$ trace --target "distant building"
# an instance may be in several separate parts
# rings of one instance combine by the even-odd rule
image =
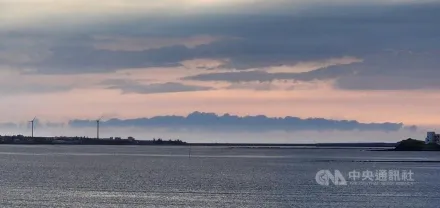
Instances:
[[[427,136],[425,140],[425,143],[428,144],[439,144],[440,146],[440,134],[436,134],[435,132],[427,132]]]

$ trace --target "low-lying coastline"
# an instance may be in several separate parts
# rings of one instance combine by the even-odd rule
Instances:
[[[411,139],[403,140],[396,143],[326,143],[304,144],[288,144],[266,143],[188,143],[181,140],[165,140],[161,139],[145,140],[137,140],[133,137],[129,137],[125,139],[119,137],[101,138],[77,137],[32,137],[20,135],[16,135],[14,136],[0,136],[0,144],[10,144],[41,145],[179,145],[202,146],[216,146],[233,148],[266,149],[268,148],[273,149],[347,149],[367,149],[373,151],[440,151],[440,145],[434,144],[426,144],[422,141]]]
[[[260,148],[283,149],[289,148],[302,149],[314,149],[321,148],[334,149],[355,148],[359,148],[363,149],[367,148],[394,148],[397,143],[325,143],[301,144],[299,143],[295,144],[265,143],[188,143],[181,140],[167,140],[163,139],[143,140],[137,140],[133,137],[129,137],[125,139],[118,137],[102,138],[76,137],[68,137],[64,136],[60,137],[35,137],[19,135],[15,135],[13,136],[0,136],[0,144],[10,144],[41,145],[48,145],[52,144],[57,145],[179,145],[202,146],[214,146],[236,148]]]
[[[15,144],[38,145],[48,145],[52,144],[61,145],[186,145],[187,143],[183,141],[179,140],[165,140],[161,139],[145,140],[137,140],[133,137],[129,137],[125,139],[119,137],[101,138],[75,137],[28,137],[20,135],[14,136],[0,136],[0,144]]]

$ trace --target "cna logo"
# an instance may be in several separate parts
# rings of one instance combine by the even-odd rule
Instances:
[[[324,186],[328,186],[330,185],[330,181],[335,185],[347,185],[347,181],[346,180],[339,170],[335,170],[334,173],[330,172],[330,170],[322,170],[318,171],[315,177],[316,182],[320,185]]]

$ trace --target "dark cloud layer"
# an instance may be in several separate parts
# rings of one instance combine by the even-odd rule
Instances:
[[[354,7],[346,7],[310,8],[301,13],[262,14],[244,15],[209,15],[171,19],[164,19],[161,25],[161,19],[155,19],[156,23],[152,24],[148,18],[103,25],[96,28],[84,28],[79,30],[84,34],[70,34],[50,35],[34,34],[39,39],[49,36],[56,41],[57,39],[64,40],[54,44],[51,49],[55,56],[45,61],[40,67],[68,68],[75,67],[105,68],[138,67],[168,64],[175,64],[180,61],[194,57],[231,58],[234,66],[247,68],[253,66],[270,65],[298,60],[322,58],[351,54],[360,55],[371,53],[388,48],[406,48],[419,49],[432,48],[440,42],[437,37],[440,33],[440,29],[436,27],[439,16],[440,5],[436,4],[413,5]],[[230,39],[189,49],[182,47],[170,47],[138,52],[129,52],[97,50],[86,46],[93,41],[93,35],[120,35],[128,37],[185,37],[206,34],[218,36],[236,37],[239,39]],[[17,37],[16,32],[10,36]],[[73,40],[77,44],[70,44]]]
[[[362,5],[352,4],[348,6],[324,4],[310,5],[298,12],[291,10],[285,4],[283,8],[273,6],[270,10],[251,13],[216,14],[178,15],[178,17],[159,17],[151,18],[147,15],[99,24],[92,21],[86,26],[77,26],[73,29],[62,32],[55,30],[56,25],[49,25],[38,30],[0,31],[0,62],[4,65],[20,69],[35,69],[37,73],[73,73],[108,72],[128,68],[143,68],[163,66],[179,66],[181,61],[202,58],[229,60],[222,68],[227,69],[249,69],[283,65],[290,65],[304,61],[312,61],[345,56],[357,57],[366,60],[362,63],[340,66],[335,66],[304,73],[272,73],[252,71],[233,73],[215,73],[198,75],[186,78],[195,80],[240,82],[253,81],[270,81],[278,79],[285,79],[306,81],[317,80],[338,79],[337,86],[344,89],[404,89],[437,88],[438,84],[431,78],[439,76],[437,72],[440,65],[436,58],[439,54],[440,42],[440,29],[438,25],[440,17],[440,3],[384,4],[371,3]],[[225,37],[212,42],[187,48],[184,43],[139,51],[112,50],[98,49],[94,46],[98,41],[95,36],[119,37],[140,39],[157,38],[187,38],[199,35],[209,35],[215,37]],[[406,55],[402,58],[388,55],[399,50],[410,51],[416,54]],[[142,91],[139,86],[131,86],[132,91]],[[423,84],[413,84],[427,78]]]
[[[366,60],[362,63],[358,63],[350,65],[330,67],[328,70],[332,70],[353,71],[353,74],[347,74],[338,78],[335,86],[342,89],[361,90],[409,90],[432,89],[440,89],[440,83],[437,81],[440,76],[440,59],[438,59],[440,51],[421,52],[405,51],[394,51],[387,54],[383,54],[380,56],[372,57]]]
[[[132,80],[116,79],[111,80],[107,80],[100,83],[103,85],[109,85],[108,89],[116,89],[121,90],[122,93],[150,94],[162,93],[185,92],[197,91],[201,91],[214,90],[210,87],[191,85],[187,85],[179,83],[172,82],[162,83],[147,84],[143,84],[137,81]]]
[[[432,51],[423,53],[410,51],[386,51],[375,55],[366,57],[364,61],[360,63],[356,63],[332,66],[307,72],[295,73],[273,73],[262,71],[249,71],[233,72],[211,73],[202,74],[186,77],[183,79],[190,80],[207,81],[242,82],[258,81],[263,82],[270,82],[276,80],[311,81],[322,80],[335,80],[335,86],[342,89],[359,90],[404,90],[427,89],[440,89],[440,84],[437,77],[440,77],[440,59],[436,58],[440,55],[440,52]]]
[[[366,131],[385,131],[385,132],[401,130],[405,126],[401,123],[363,123],[352,120],[332,120],[320,118],[313,118],[303,119],[296,117],[273,118],[264,116],[246,116],[242,117],[227,114],[219,116],[213,113],[205,113],[195,112],[185,117],[183,116],[159,116],[151,118],[143,118],[122,120],[120,119],[112,119],[102,122],[102,126],[113,127],[149,127],[172,128],[184,128],[189,129],[193,128],[209,130],[221,130],[258,131],[269,131],[273,130],[294,131],[306,130],[319,131],[333,130],[342,131],[351,131],[355,130]],[[69,125],[73,127],[87,127],[94,126],[97,121],[89,120],[70,120]]]

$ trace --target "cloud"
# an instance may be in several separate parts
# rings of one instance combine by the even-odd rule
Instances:
[[[337,66],[333,67],[341,70],[351,70],[357,72],[349,75],[340,77],[335,83],[336,87],[343,89],[354,90],[413,90],[440,89],[440,84],[437,78],[440,77],[440,61],[438,57],[439,52],[427,52],[423,53],[410,51],[394,51],[367,58],[364,63],[360,63],[343,66]]]
[[[233,83],[227,87],[226,88],[226,89],[241,90],[248,90],[263,91],[267,91],[279,89],[280,88],[271,83],[263,83],[253,82],[250,82],[246,83]]]
[[[124,68],[144,68],[162,66],[178,66],[186,60],[200,59],[229,60],[221,67],[232,69],[244,69],[290,65],[306,62],[348,56],[361,58],[388,49],[408,49],[419,51],[435,49],[440,46],[440,30],[437,26],[439,4],[407,1],[383,1],[357,2],[340,1],[331,4],[320,1],[281,1],[269,2],[258,1],[261,7],[257,12],[250,12],[255,9],[247,7],[251,2],[245,1],[223,3],[208,1],[185,1],[178,3],[171,1],[148,3],[136,1],[128,2],[113,1],[102,4],[91,4],[86,8],[76,6],[86,3],[82,2],[43,3],[51,11],[60,11],[58,15],[65,13],[73,13],[77,16],[78,12],[86,10],[91,14],[100,9],[103,14],[95,14],[110,19],[105,21],[98,17],[85,15],[86,20],[84,24],[55,23],[51,24],[37,24],[39,28],[25,27],[13,30],[9,29],[0,29],[0,45],[8,45],[2,57],[21,57],[12,54],[21,53],[27,59],[10,60],[1,62],[20,68],[34,68],[40,73],[69,73],[108,72]],[[172,8],[177,8],[181,5],[195,5],[197,13],[180,13],[166,17],[165,13],[152,15],[142,12],[131,15],[127,11],[138,8],[142,11],[154,10],[173,3]],[[241,12],[224,13],[204,9],[220,3],[226,8],[235,8]],[[126,18],[117,15],[110,17],[114,8],[127,8]],[[41,12],[41,15],[56,19],[54,14]],[[25,3],[10,3],[7,5],[17,8]],[[35,56],[37,51],[46,52],[44,56]],[[303,5],[298,8],[291,5]]]
[[[138,94],[148,94],[169,93],[184,92],[205,91],[212,90],[215,88],[202,86],[192,85],[188,85],[180,83],[171,82],[163,83],[143,84],[140,82],[134,80],[114,79],[102,81],[100,85],[108,85],[107,89],[116,89],[120,91],[125,94],[133,93]]]
[[[175,0],[155,1],[125,1],[113,0],[102,3],[93,3],[82,1],[57,1],[36,0],[32,1],[0,1],[0,21],[9,23],[0,26],[0,62],[4,68],[14,69],[23,73],[52,74],[108,73],[124,69],[147,69],[157,67],[180,67],[188,69],[206,69],[213,73],[190,74],[182,80],[241,82],[270,82],[275,80],[314,81],[334,81],[335,87],[350,90],[383,90],[438,89],[439,85],[435,78],[440,64],[436,59],[440,45],[440,30],[438,24],[440,4],[435,1],[349,1],[341,0],[329,2],[320,0],[306,1],[301,0],[251,1],[245,0],[231,1]],[[151,88],[162,88],[194,90],[201,86],[179,86],[174,80],[164,86],[149,85],[145,86],[138,83],[125,84],[124,89],[120,86],[111,86],[127,92],[150,92]],[[412,53],[394,56],[395,51],[408,51]],[[37,90],[51,91],[35,85]],[[18,91],[31,91],[16,87]]]
[[[437,57],[440,52],[432,51],[425,52],[399,51],[391,50],[364,57],[364,61],[348,62],[345,64],[333,65],[310,71],[293,73],[285,72],[257,71],[245,71],[231,72],[209,73],[200,74],[183,78],[185,80],[210,81],[219,81],[235,83],[242,82],[251,82],[255,81],[264,82],[270,82],[278,80],[305,81],[305,82],[316,81],[332,81],[336,88],[350,90],[412,90],[435,89],[440,89],[440,85],[437,79],[440,75],[440,62]]]
[[[278,130],[289,131],[305,131],[309,130],[318,131],[352,131],[356,130],[365,131],[378,131],[391,132],[400,130],[405,126],[401,123],[363,123],[352,120],[332,120],[320,118],[311,118],[303,119],[296,117],[272,118],[261,115],[257,116],[246,116],[242,117],[227,114],[223,115],[219,115],[212,113],[208,113],[194,112],[185,117],[183,116],[160,116],[149,118],[128,119],[124,120],[118,119],[111,119],[102,122],[102,126],[113,127],[139,127],[180,128],[194,129],[215,130],[257,131],[274,131]],[[68,126],[75,127],[87,127],[95,125],[93,120],[70,120]]]
[[[208,59],[193,59],[191,60],[186,60],[181,62],[181,63],[185,68],[190,69],[217,69],[228,62],[228,60],[224,60]]]
[[[346,56],[346,57],[337,58],[333,58],[322,60],[313,61],[307,62],[300,62],[292,66],[288,66],[286,65],[270,67],[265,70],[265,71],[273,73],[280,73],[301,72],[308,72],[322,68],[326,68],[331,66],[346,65],[363,62],[363,60],[355,57],[350,57]]]
[[[219,37],[215,37],[204,35],[199,36],[185,37],[172,37],[168,38],[158,37],[114,37],[100,36],[94,37],[97,43],[94,43],[94,47],[99,50],[122,51],[142,51],[150,49],[157,49],[165,47],[169,47],[177,45],[182,45],[190,49],[202,45],[206,45],[222,39],[224,38]]]
[[[4,123],[0,123],[0,127],[1,129],[12,128],[18,128],[19,126],[18,124],[10,122],[6,122]]]
[[[80,83],[73,83],[76,81],[68,82],[61,82],[60,77],[56,77],[46,76],[48,77],[37,75],[33,76],[27,75],[21,75],[17,73],[12,70],[0,70],[0,94],[3,96],[7,95],[28,94],[42,94],[47,93],[66,92],[75,89],[76,87],[80,87]]]
[[[271,82],[277,80],[288,80],[305,81],[326,80],[339,78],[339,77],[355,73],[355,71],[351,68],[343,68],[336,67],[332,68],[324,68],[311,71],[307,72],[293,73],[273,73],[262,71],[248,71],[228,72],[212,73],[208,73],[185,77],[182,79],[187,80],[210,81],[240,82],[249,82],[253,81],[266,82]]]
[[[33,84],[32,85],[12,86],[8,86],[1,89],[0,91],[3,95],[24,94],[32,93],[33,94],[49,93],[60,92],[65,92],[74,89],[74,86],[52,86],[41,84],[42,85]]]

